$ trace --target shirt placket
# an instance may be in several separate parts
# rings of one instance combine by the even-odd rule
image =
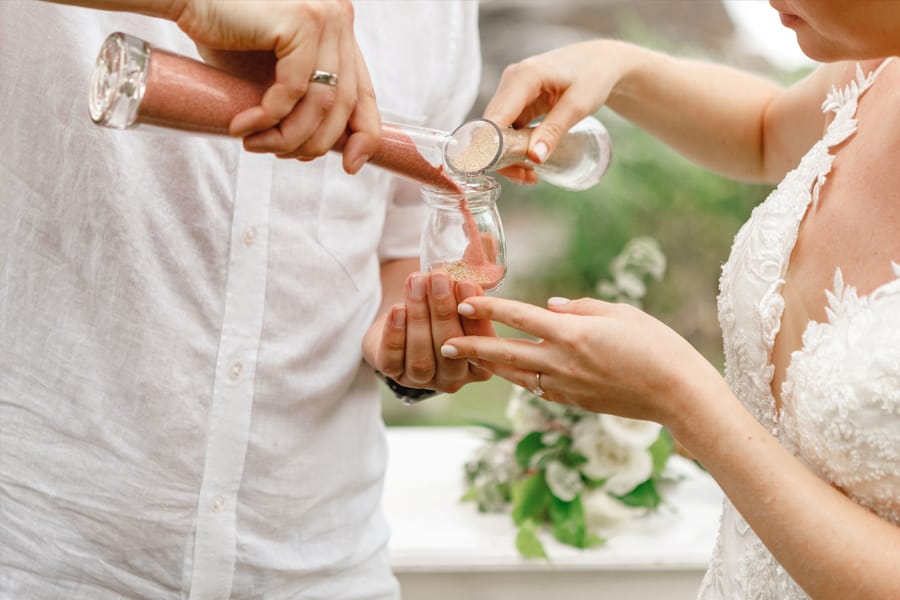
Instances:
[[[190,600],[228,599],[230,595],[235,571],[237,501],[249,441],[256,367],[264,309],[267,271],[268,219],[272,177],[272,158],[267,156],[241,153],[238,166],[224,309],[210,409],[204,468],[198,502],[191,576]]]

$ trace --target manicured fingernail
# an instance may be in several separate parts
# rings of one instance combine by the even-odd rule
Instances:
[[[411,294],[414,299],[421,300],[425,298],[426,294],[426,285],[424,276],[420,275],[416,275],[412,278],[411,287]]]
[[[457,310],[460,315],[466,316],[470,316],[475,314],[475,308],[471,304],[467,303],[460,303]]]
[[[570,302],[569,298],[559,297],[552,297],[547,300],[548,305],[558,306],[566,304]]]
[[[404,307],[399,307],[394,309],[392,322],[394,327],[401,329],[405,327],[406,323],[406,311]]]
[[[546,143],[542,141],[538,141],[534,146],[532,150],[534,155],[537,159],[539,163],[543,163],[546,159],[549,153],[549,149]]]
[[[432,274],[432,292],[435,298],[444,298],[450,295],[450,290],[449,277],[442,273],[436,272]]]
[[[455,346],[447,344],[442,345],[440,350],[442,355],[447,358],[454,358],[459,355],[459,351]]]

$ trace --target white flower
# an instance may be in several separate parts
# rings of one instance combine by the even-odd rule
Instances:
[[[632,272],[640,275],[648,275],[657,281],[661,279],[666,269],[666,258],[657,241],[649,237],[636,237],[629,241],[618,256],[611,261],[611,270],[617,283],[620,275],[626,272]]]
[[[627,494],[650,478],[652,473],[653,463],[650,453],[644,450],[629,449],[627,460],[613,476],[609,477],[603,487],[603,489],[614,495],[621,496]]]
[[[645,449],[652,445],[659,436],[662,426],[655,422],[626,418],[605,414],[601,414],[599,419],[605,431],[612,437],[622,444],[636,448]]]
[[[573,440],[572,449],[586,457],[588,462],[581,466],[581,471],[590,478],[598,480],[607,480],[601,488],[617,496],[626,494],[651,477],[653,465],[652,458],[647,450],[626,445],[608,433],[598,415],[597,418],[587,418],[574,425],[572,433]]]
[[[580,474],[577,470],[572,469],[557,461],[552,461],[546,466],[545,477],[547,484],[554,496],[561,500],[568,502],[572,501],[583,488],[583,483]]]
[[[619,290],[627,296],[635,299],[643,298],[647,290],[646,286],[639,275],[631,272],[623,271],[615,274],[615,283]]]
[[[597,489],[583,491],[581,498],[588,528],[593,529],[613,526],[631,519],[644,511],[627,506],[621,502],[609,496],[607,492]]]
[[[544,431],[550,422],[550,416],[533,401],[534,397],[523,390],[517,390],[511,397],[506,410],[506,418],[510,421],[514,434],[525,435],[534,431]]]

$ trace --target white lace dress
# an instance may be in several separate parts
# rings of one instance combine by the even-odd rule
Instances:
[[[782,390],[782,409],[777,412],[771,386],[774,370],[770,357],[784,307],[781,289],[800,223],[830,171],[834,156],[830,150],[855,133],[858,98],[872,85],[886,62],[868,76],[857,67],[857,78],[844,89],[831,91],[822,109],[836,114],[825,134],[750,217],[735,238],[731,255],[721,273],[718,309],[724,340],[727,382],[742,403],[786,447],[817,474],[846,492],[852,499],[888,520],[900,525],[900,265],[893,264],[895,278],[863,298],[853,288],[844,286],[839,269],[835,274],[834,291],[828,293],[827,323],[809,323],[802,337],[802,349],[792,354]],[[698,597],[703,600],[723,599],[788,600],[809,598],[774,558],[730,502],[726,498],[714,553]]]

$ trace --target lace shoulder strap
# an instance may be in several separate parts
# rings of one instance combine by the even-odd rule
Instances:
[[[822,105],[822,111],[838,113],[845,111],[845,107],[852,106],[851,117],[855,115],[857,102],[864,92],[870,88],[879,74],[896,57],[889,57],[881,62],[878,67],[867,75],[864,73],[860,64],[856,63],[856,77],[841,89],[833,86]]]
[[[829,151],[833,147],[839,145],[856,132],[858,123],[856,116],[859,99],[874,83],[877,77],[888,64],[893,61],[893,56],[882,61],[878,67],[868,74],[864,73],[860,64],[856,63],[856,76],[841,89],[833,86],[822,105],[823,113],[834,112],[834,118],[828,126],[820,144],[819,152],[824,155],[824,162],[817,175],[812,190],[812,203],[814,207],[818,204],[820,190],[825,181],[834,157]]]

